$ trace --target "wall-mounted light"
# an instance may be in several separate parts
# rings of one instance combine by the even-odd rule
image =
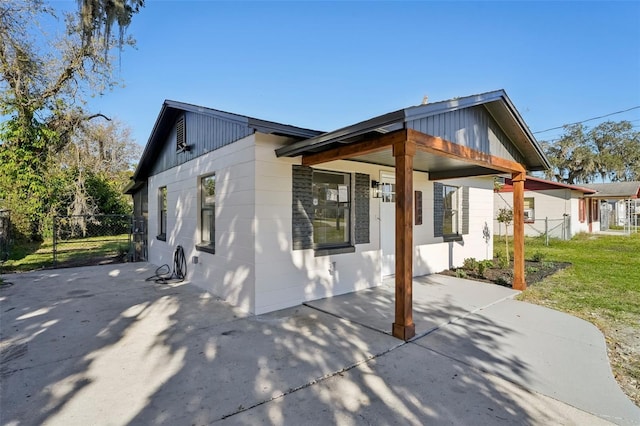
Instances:
[[[372,180],[371,183],[372,194],[372,198],[381,198],[381,193],[380,182],[376,181],[377,180]]]

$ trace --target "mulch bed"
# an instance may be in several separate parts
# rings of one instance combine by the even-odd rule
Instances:
[[[450,276],[497,284],[508,287],[512,287],[513,273],[513,262],[509,267],[504,269],[495,267],[487,268],[482,276],[476,272],[461,268],[456,268],[440,272],[440,274]],[[547,277],[556,273],[570,266],[572,263],[564,262],[536,261],[531,261],[527,260],[525,263],[525,272],[527,285],[531,285],[541,281]],[[494,259],[494,264],[498,263],[497,259]]]

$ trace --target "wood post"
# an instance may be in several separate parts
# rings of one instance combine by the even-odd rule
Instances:
[[[524,185],[526,178],[525,172],[512,173],[513,191],[513,225],[514,269],[513,288],[517,290],[525,290],[527,286],[525,279],[524,252]]]
[[[412,307],[412,282],[413,242],[413,159],[416,149],[415,143],[403,141],[393,144],[393,155],[395,159],[396,188],[395,241],[396,248],[395,273],[395,321],[392,327],[392,336],[406,341],[415,336],[415,326],[413,322]]]

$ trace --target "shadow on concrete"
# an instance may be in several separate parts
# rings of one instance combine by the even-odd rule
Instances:
[[[532,424],[579,414],[567,414],[561,404],[530,393],[415,344],[406,344],[373,329],[304,305],[260,316],[248,316],[189,284],[165,285],[144,281],[156,267],[126,264],[40,272],[10,276],[15,285],[0,291],[1,339],[1,424],[19,425],[38,424],[62,425],[79,424],[145,424],[162,425],[227,423],[244,424],[355,424],[493,423]],[[469,345],[477,338],[485,348],[498,332],[508,337],[518,331],[481,319],[473,321]],[[445,321],[445,312],[467,312],[448,298],[435,307]],[[528,374],[527,364],[516,358],[499,360],[520,375]]]

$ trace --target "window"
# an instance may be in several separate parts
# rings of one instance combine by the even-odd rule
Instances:
[[[535,205],[534,198],[524,198],[524,222],[527,223],[534,223],[535,221]]]
[[[326,247],[349,246],[351,241],[350,214],[351,210],[350,191],[350,174],[343,173],[313,170],[312,183],[312,201],[314,210],[313,223],[313,242],[316,247]]]
[[[159,225],[159,233],[157,237],[159,240],[166,241],[167,225],[167,187],[165,186],[159,188],[158,197]]]
[[[459,203],[460,199],[459,188],[454,186],[443,185],[443,203],[444,207],[443,212],[443,235],[446,236],[459,235],[459,217],[458,213],[459,209]]]
[[[200,243],[197,247],[197,249],[214,253],[215,247],[215,174],[205,176],[200,179]]]
[[[586,211],[585,213],[586,207],[586,199],[582,198],[578,200],[578,210],[579,222],[581,222],[581,223],[586,221]]]

